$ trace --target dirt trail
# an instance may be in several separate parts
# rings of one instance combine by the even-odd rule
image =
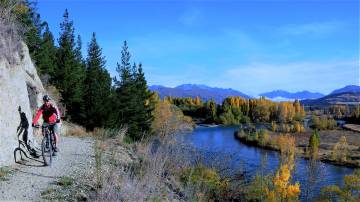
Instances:
[[[82,175],[90,169],[93,162],[94,162],[93,141],[91,138],[61,137],[60,151],[54,160],[51,167],[43,167],[42,156],[38,159],[40,160],[28,159],[14,166],[15,170],[9,177],[7,181],[0,181],[0,201],[37,201],[41,200],[41,192],[46,190],[50,184],[57,181],[62,176],[70,176],[75,178]]]

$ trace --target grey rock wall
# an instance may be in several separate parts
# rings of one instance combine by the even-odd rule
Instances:
[[[9,165],[14,163],[13,154],[14,149],[18,146],[17,133],[17,129],[21,122],[22,126],[26,127],[26,122],[28,122],[28,129],[29,139],[34,142],[32,134],[33,132],[31,125],[33,114],[37,107],[41,106],[41,99],[45,91],[30,57],[27,47],[23,42],[19,51],[12,53],[13,58],[10,61],[8,57],[3,57],[0,54],[0,167],[2,166]],[[4,41],[0,39],[0,48]],[[23,119],[21,119],[21,112],[22,114]],[[19,107],[22,110],[19,112]]]

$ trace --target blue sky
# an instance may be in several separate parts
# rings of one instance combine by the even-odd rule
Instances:
[[[196,83],[239,90],[250,95],[255,95],[267,91],[282,89],[292,92],[306,90],[328,93],[335,89],[351,84],[360,85],[359,58],[359,1],[344,0],[340,1],[310,0],[304,1],[266,0],[258,1],[224,0],[220,1],[190,0],[179,1],[171,0],[146,1],[84,0],[38,0],[38,10],[43,20],[47,21],[56,38],[59,34],[59,26],[64,11],[67,7],[74,23],[76,33],[82,36],[84,56],[92,32],[96,32],[99,43],[107,60],[107,68],[114,77],[116,73],[116,62],[120,61],[122,42],[127,39],[134,63],[142,61],[148,83],[173,87],[185,83]]]

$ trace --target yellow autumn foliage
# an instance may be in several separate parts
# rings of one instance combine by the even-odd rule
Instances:
[[[300,193],[300,185],[298,182],[294,184],[290,184],[291,172],[291,168],[286,164],[285,164],[280,167],[275,176],[273,179],[273,183],[274,187],[272,190],[267,189],[266,192],[267,197],[268,201],[295,201],[297,200]]]

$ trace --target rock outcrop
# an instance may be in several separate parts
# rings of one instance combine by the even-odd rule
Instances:
[[[20,47],[18,51],[5,55],[4,54],[0,55],[0,167],[14,163],[13,152],[18,145],[18,136],[21,132],[20,137],[27,130],[29,140],[34,143],[32,134],[33,134],[31,123],[35,109],[41,105],[41,99],[45,91],[43,86],[32,61],[27,47],[24,43],[20,42]],[[7,46],[6,38],[0,37],[0,49]],[[11,55],[11,59],[7,56]]]

